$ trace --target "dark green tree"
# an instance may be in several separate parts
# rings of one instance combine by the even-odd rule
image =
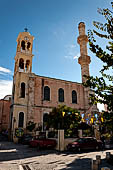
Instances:
[[[48,115],[48,127],[53,127],[55,129],[64,129],[66,134],[73,133],[76,128],[77,128],[79,123],[80,123],[81,117],[79,111],[76,109],[70,108],[72,107],[68,107],[65,105],[60,105],[56,108],[57,107],[53,108],[52,112]]]
[[[26,128],[28,130],[31,132],[35,129],[36,123],[35,123],[31,121],[29,121]]]
[[[93,24],[95,28],[95,29],[91,31],[91,30],[88,31],[89,45],[90,49],[95,55],[98,58],[103,62],[103,65],[100,71],[100,77],[95,77],[91,76],[87,77],[87,81],[83,84],[87,87],[90,87],[91,89],[94,93],[90,94],[91,103],[95,104],[100,103],[106,104],[107,106],[107,112],[104,112],[103,117],[104,115],[104,120],[105,120],[107,124],[108,122],[112,124],[112,128],[111,128],[113,131],[113,13],[111,8],[111,10],[107,8],[105,9],[100,9],[99,7],[98,12],[98,13],[102,15],[105,19],[105,22],[103,23],[94,21]],[[100,46],[96,41],[99,37],[100,38],[105,42],[105,48]],[[112,75],[110,75],[110,72],[112,72]],[[109,117],[108,115],[109,113]]]

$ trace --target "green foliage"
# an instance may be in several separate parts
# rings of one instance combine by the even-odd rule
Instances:
[[[29,121],[27,127],[25,128],[31,132],[35,129],[36,123],[35,123],[31,121]]]
[[[93,30],[94,31],[89,30],[88,33],[89,43],[90,49],[102,62],[103,60],[103,66],[101,70],[100,69],[101,77],[95,77],[91,76],[87,77],[87,81],[83,84],[87,87],[90,87],[93,92],[95,92],[90,95],[91,99],[91,103],[95,103],[93,104],[100,103],[107,104],[107,106],[108,112],[113,113],[113,75],[110,75],[107,73],[110,69],[112,72],[113,68],[113,12],[108,9],[101,9],[99,8],[98,10],[99,14],[103,15],[105,18],[105,22],[104,24],[99,22],[94,21],[93,24],[96,28],[99,31]],[[97,44],[96,45],[96,40],[94,36],[94,35],[100,38],[104,38],[105,40],[106,46],[106,50],[105,50]]]
[[[42,131],[42,124],[38,123],[38,127],[34,130],[38,131]]]
[[[100,70],[101,76],[102,77],[95,77],[91,76],[87,77],[87,81],[83,84],[85,85],[83,86],[90,87],[93,92],[90,96],[91,102],[92,103],[96,104],[98,103],[102,103],[107,105],[107,109],[108,111],[103,113],[105,114],[102,116],[104,117],[104,121],[103,125],[108,127],[109,130],[113,130],[113,75],[107,74],[109,73],[109,69],[113,74],[113,12],[109,9],[100,9],[99,7],[98,12],[98,13],[102,15],[105,19],[105,23],[103,24],[104,23],[94,21],[93,23],[94,27],[96,27],[97,30],[94,29],[93,31],[89,30],[88,32],[89,44],[90,49],[103,63],[102,69]],[[104,39],[106,47],[105,46],[105,50],[97,44],[95,37],[95,35],[98,39],[98,37]]]
[[[94,135],[92,130],[90,129],[85,129],[87,130],[83,130],[83,135],[84,137],[87,136],[85,137],[92,136]]]
[[[80,112],[79,114],[78,110],[68,107],[64,105],[60,105],[56,108],[57,107],[53,108],[52,112],[48,115],[48,126],[49,128],[52,127],[55,129],[63,129],[66,131],[64,132],[68,132],[72,133],[78,126],[78,122],[79,123],[81,119]]]

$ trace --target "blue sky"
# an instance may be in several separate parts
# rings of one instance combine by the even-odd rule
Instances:
[[[81,69],[78,63],[78,59],[74,57],[80,55],[80,51],[79,46],[77,43],[78,31],[78,25],[81,21],[85,22],[86,26],[86,34],[88,29],[92,29],[92,20],[102,21],[103,17],[97,13],[97,7],[106,8],[106,7],[111,8],[111,0],[18,0],[0,0],[0,61],[0,98],[2,98],[7,94],[11,94],[12,84],[14,65],[14,59],[16,52],[16,40],[19,32],[23,32],[25,27],[27,27],[30,33],[35,37],[33,47],[33,52],[34,56],[33,61],[33,67],[32,71],[36,74],[43,76],[53,77],[55,78],[78,82],[81,82]],[[90,73],[92,75],[98,75],[98,73],[102,63],[88,50],[88,54],[91,56]],[[102,40],[101,45],[105,45]]]

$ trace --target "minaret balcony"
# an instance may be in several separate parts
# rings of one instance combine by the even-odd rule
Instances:
[[[78,63],[82,65],[82,64],[86,63],[84,64],[90,64],[91,61],[90,56],[86,56],[88,55],[84,56],[80,56],[78,59]]]
[[[77,39],[78,44],[82,44],[85,40],[86,44],[88,42],[88,38],[87,35],[80,35]]]

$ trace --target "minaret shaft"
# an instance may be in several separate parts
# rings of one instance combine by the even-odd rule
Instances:
[[[88,38],[86,34],[85,33],[85,24],[82,22],[81,22],[78,27],[79,31],[79,36],[77,40],[78,40],[78,44],[80,45],[80,56],[78,60],[78,62],[81,66],[82,81],[83,82],[87,81],[86,80],[86,77],[85,79],[84,75],[89,76],[89,65],[91,61],[90,58],[91,57],[87,55],[87,46]]]

